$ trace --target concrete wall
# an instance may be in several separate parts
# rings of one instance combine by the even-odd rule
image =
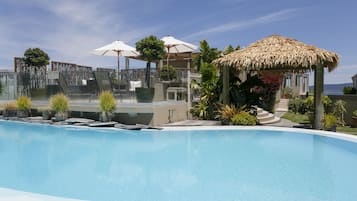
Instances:
[[[328,95],[333,102],[335,102],[340,99],[346,102],[346,107],[347,113],[345,115],[345,122],[350,125],[352,117],[352,112],[355,110],[357,110],[357,95]]]

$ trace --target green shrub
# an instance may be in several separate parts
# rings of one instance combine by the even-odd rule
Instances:
[[[67,111],[69,107],[68,100],[67,96],[66,96],[62,93],[58,93],[60,94],[53,95],[50,99],[50,108],[56,112],[65,112]]]
[[[352,114],[353,117],[357,117],[357,110],[354,110]]]
[[[293,94],[293,92],[292,88],[288,87],[285,87],[283,90],[283,94],[284,98],[291,98]]]
[[[323,123],[323,126],[325,130],[329,130],[332,127],[337,125],[337,121],[338,121],[336,117],[337,116],[335,116],[331,114],[324,114],[323,121],[322,119]]]
[[[244,111],[242,111],[237,114],[234,115],[231,120],[233,125],[256,125],[257,121],[256,117],[252,115],[248,112]]]
[[[175,80],[177,77],[176,70],[173,66],[169,65],[170,66],[163,66],[160,72],[160,79],[166,81]]]
[[[25,96],[21,96],[17,98],[16,102],[16,106],[18,110],[30,110],[31,108],[31,101],[29,97]]]
[[[343,93],[346,94],[356,94],[357,92],[356,88],[355,88],[351,86],[347,86],[343,88]]]
[[[312,96],[308,96],[310,97],[306,98],[304,102],[305,102],[306,110],[308,112],[314,112],[314,97]],[[324,96],[323,99],[323,103],[324,109],[326,113],[331,113],[332,107],[331,109],[332,105],[332,101],[328,96]]]
[[[305,114],[307,109],[306,102],[301,98],[297,96],[289,100],[289,110],[290,110],[296,114],[296,113]]]
[[[116,100],[112,93],[113,92],[107,91],[103,91],[99,96],[99,102],[100,110],[103,112],[111,112],[115,110],[116,104]]]
[[[333,110],[333,114],[336,115],[338,122],[339,125],[345,126],[344,115],[347,112],[346,107],[346,102],[342,100],[337,100],[334,104]]]

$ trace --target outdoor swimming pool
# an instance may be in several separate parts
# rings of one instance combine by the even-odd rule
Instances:
[[[134,201],[200,201],[309,201],[351,201],[357,199],[357,143],[321,136],[288,131],[223,129],[202,130],[120,131],[112,129],[87,129],[0,121],[0,188],[4,188],[68,198],[101,201],[117,200]]]

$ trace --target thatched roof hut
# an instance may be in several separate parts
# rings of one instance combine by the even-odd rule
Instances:
[[[243,49],[235,51],[213,61],[218,67],[223,67],[223,78],[224,76],[223,86],[224,102],[227,103],[228,98],[228,81],[229,77],[227,67],[235,68],[238,71],[259,71],[264,70],[293,71],[308,71],[314,70],[315,74],[314,82],[314,96],[315,114],[314,127],[317,129],[322,129],[323,109],[322,101],[323,97],[324,67],[327,67],[329,71],[331,71],[338,66],[339,56],[335,53],[310,45],[305,44],[296,40],[277,35],[273,35],[255,42]]]
[[[274,69],[290,71],[295,70],[312,70],[316,66],[320,65],[326,67],[331,71],[338,65],[339,58],[337,54],[314,46],[305,44],[294,39],[289,38],[277,35],[273,35],[251,44],[247,47],[243,49],[235,51],[220,58],[215,60],[214,63],[218,66],[227,66],[235,68],[238,70],[254,71]]]

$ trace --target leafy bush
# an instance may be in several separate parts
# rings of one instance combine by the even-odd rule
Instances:
[[[296,114],[296,113],[305,114],[307,109],[306,104],[306,102],[301,98],[297,96],[289,100],[289,110],[290,110]]]
[[[355,88],[351,86],[347,86],[343,88],[343,93],[346,94],[356,94],[357,92],[356,88]]]
[[[68,100],[67,96],[66,96],[62,93],[58,93],[60,94],[53,95],[50,99],[50,108],[56,112],[65,112],[67,111],[69,107]]]
[[[352,114],[353,117],[357,117],[357,110],[354,110]]]
[[[309,96],[309,97],[305,99],[306,111],[310,112],[314,112],[314,98],[313,96]],[[326,113],[331,113],[332,101],[328,96],[324,96],[323,99],[323,103],[324,109]]]
[[[115,110],[116,104],[116,100],[112,93],[113,92],[107,91],[103,91],[99,96],[99,100],[100,110],[103,112],[111,112]]]
[[[323,121],[322,119],[323,123],[323,126],[325,130],[328,130],[332,128],[330,127],[332,127],[336,125],[337,125],[337,119],[334,115],[330,114],[324,114]]]
[[[173,66],[169,65],[170,66],[163,66],[160,72],[160,79],[166,81],[168,81],[173,80],[177,78],[176,71],[176,70]]]
[[[333,114],[336,115],[338,122],[338,124],[344,126],[345,124],[344,118],[344,114],[347,112],[346,107],[346,102],[342,100],[337,100],[334,104],[333,110]]]
[[[16,101],[16,105],[18,110],[24,110],[22,111],[30,110],[31,108],[31,101],[29,97],[25,96],[22,96],[18,97]]]
[[[218,113],[219,111],[219,119],[223,120],[223,121],[227,120],[225,121],[230,121],[233,116],[239,112],[239,110],[233,105],[223,105],[219,108]]]
[[[233,116],[232,121],[233,125],[256,125],[257,121],[256,117],[252,115],[248,112],[244,111],[242,111],[237,114]]]

